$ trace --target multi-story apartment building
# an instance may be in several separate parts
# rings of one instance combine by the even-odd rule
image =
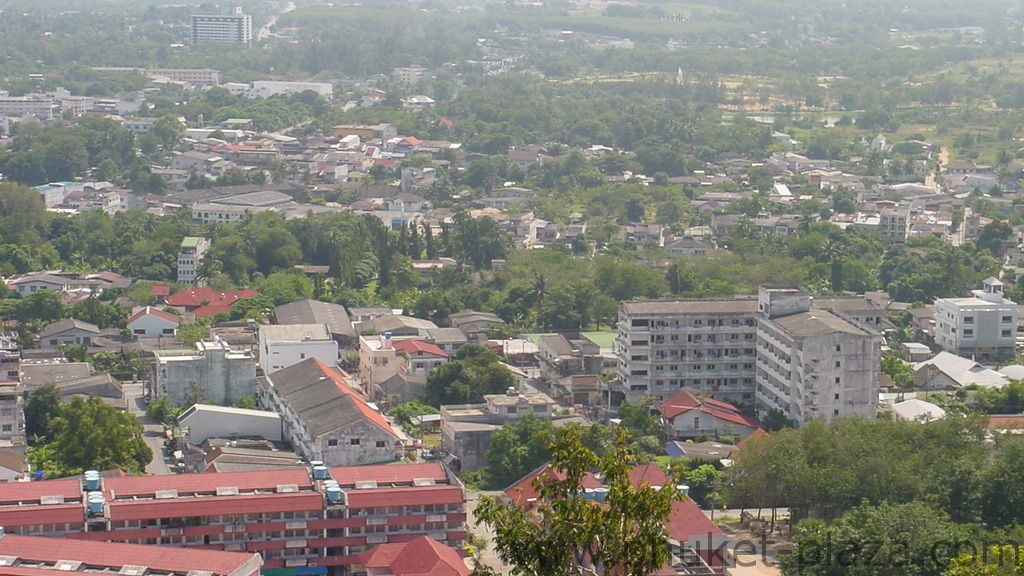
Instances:
[[[875,417],[880,379],[881,346],[885,342],[879,332],[866,330],[828,310],[811,308],[810,295],[804,289],[760,287],[758,305],[762,316],[757,329],[757,405],[760,413],[777,410],[800,425],[816,418],[827,419],[844,416]]]
[[[993,276],[983,281],[983,289],[972,291],[972,296],[967,298],[943,298],[935,300],[935,341],[943,349],[961,356],[986,361],[1012,357],[1016,350],[1016,337],[1019,309],[1016,303],[1003,296],[1003,283]]]
[[[197,280],[199,268],[206,253],[210,247],[210,240],[200,237],[185,237],[182,241],[179,250],[177,262],[177,281],[183,283],[190,285],[195,285]]]
[[[252,15],[243,14],[241,7],[236,7],[232,14],[212,15],[191,15],[191,22],[192,32],[191,36],[192,44],[209,43],[247,44],[253,40]]]
[[[757,301],[753,297],[744,299],[657,301],[625,302],[620,306],[616,346],[620,381],[619,390],[612,389],[614,404],[619,400],[633,402],[647,396],[665,398],[682,389],[691,389],[734,404],[752,406],[755,400],[755,380],[756,339],[758,318]]]
[[[264,374],[268,375],[296,364],[310,358],[316,358],[329,366],[337,364],[339,351],[338,344],[332,337],[325,324],[289,324],[285,325],[260,325],[258,336],[259,356],[259,365]]]
[[[23,388],[20,382],[16,381],[0,381],[0,440],[24,440],[24,409],[22,401],[23,393]]]
[[[212,86],[220,85],[221,80],[220,71],[212,69],[149,69],[145,72],[150,76],[157,76],[167,78],[173,81],[184,82],[195,85]]]
[[[339,575],[357,562],[356,556],[377,544],[407,541],[424,534],[456,549],[464,542],[466,510],[463,484],[439,463],[412,464],[330,468],[315,463],[310,469],[286,468],[266,471],[102,478],[97,476],[8,484],[0,493],[0,524],[10,534],[259,553],[263,556],[265,569],[322,566]]]
[[[762,410],[777,409],[800,423],[816,417],[874,414],[879,383],[881,338],[878,311],[849,299],[827,299],[813,303],[807,291],[796,288],[763,288],[758,298],[750,297],[716,300],[643,301],[625,302],[620,306],[616,346],[618,381],[607,385],[612,404],[634,402],[649,395],[663,400],[681,390],[693,390],[713,399]],[[827,371],[820,366],[834,357],[842,362]],[[813,390],[816,402],[809,401]]]
[[[9,381],[18,381],[20,377],[20,366],[21,352],[17,332],[0,332],[0,382]]]

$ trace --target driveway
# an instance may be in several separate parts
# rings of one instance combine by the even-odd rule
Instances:
[[[144,429],[143,436],[144,440],[151,450],[152,454],[152,459],[145,469],[146,473],[152,475],[168,475],[172,473],[170,467],[170,458],[164,455],[164,433],[162,424],[153,422],[146,414],[143,393],[143,385],[140,381],[123,384],[123,389],[126,403],[130,412],[138,417],[142,423]]]

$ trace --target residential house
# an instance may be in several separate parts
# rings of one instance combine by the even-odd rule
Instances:
[[[471,339],[481,335],[485,336],[488,329],[492,327],[505,325],[505,321],[493,313],[470,311],[464,311],[453,314],[449,316],[449,321],[452,326],[461,330],[467,337]]]
[[[330,367],[338,362],[338,344],[332,337],[325,324],[289,324],[287,325],[260,325],[258,335],[259,365],[264,374],[269,374],[298,363],[309,358],[316,358]]]
[[[24,451],[11,448],[0,448],[0,483],[15,482],[19,482],[30,478],[32,471]]]
[[[198,287],[178,291],[167,297],[165,301],[167,306],[179,308],[183,311],[192,313],[196,318],[213,316],[221,312],[228,313],[233,305],[240,300],[257,296],[260,292],[250,289],[246,289],[235,291],[220,291],[207,287]]]
[[[457,551],[425,535],[421,535],[409,540],[400,542],[383,544],[362,553],[357,557],[358,565],[357,570],[365,570],[366,576],[469,576],[472,572]]]
[[[341,349],[354,349],[358,344],[358,338],[349,316],[344,307],[338,304],[323,302],[316,300],[306,299],[277,306],[274,310],[274,319],[276,324],[281,325],[308,324],[322,324],[326,326],[328,332]]]
[[[1001,387],[1009,383],[1010,379],[999,372],[986,368],[974,360],[961,357],[949,352],[944,351],[927,360],[913,364],[915,386],[921,389],[932,390],[952,390],[969,387],[989,388],[994,387]]]
[[[72,285],[71,279],[55,272],[40,272],[17,276],[7,279],[6,283],[8,288],[22,296],[45,290],[58,291],[66,291],[70,289]]]
[[[670,242],[665,245],[665,250],[674,256],[706,256],[716,248],[713,244],[700,240],[691,236],[686,236],[676,239]]]
[[[427,330],[426,340],[436,345],[446,354],[450,357],[453,357],[458,349],[469,342],[465,333],[461,330],[457,328],[438,328]]]
[[[347,376],[336,367],[329,366],[316,358],[310,358],[260,378],[260,405],[282,415],[285,435],[300,455],[310,461],[321,461],[330,466],[346,466],[370,464],[393,460],[404,455],[403,436],[393,428],[386,418],[370,406],[362,393],[350,385]]]
[[[136,338],[170,338],[174,336],[181,321],[180,317],[150,306],[141,308],[128,318],[126,327]]]
[[[95,324],[68,318],[47,325],[43,330],[35,336],[41,349],[58,348],[65,345],[79,345],[90,346],[95,338],[101,335],[101,331]]]
[[[745,415],[737,408],[730,404],[701,396],[684,390],[656,404],[655,408],[660,414],[665,427],[666,436],[675,439],[685,439],[706,436],[716,438],[722,436],[733,436],[744,437],[759,427],[758,421]]]

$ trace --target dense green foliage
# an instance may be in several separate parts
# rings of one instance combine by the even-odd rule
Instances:
[[[428,374],[426,389],[423,400],[427,404],[435,407],[452,404],[481,403],[485,395],[505,393],[508,389],[516,387],[516,382],[510,370],[501,364],[499,356],[489,349],[478,345],[468,344],[457,350],[454,359],[434,369]]]

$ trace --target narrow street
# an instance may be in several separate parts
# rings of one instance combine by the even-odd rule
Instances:
[[[146,467],[146,473],[152,475],[166,475],[171,474],[169,457],[165,455],[163,450],[164,444],[163,425],[155,423],[146,415],[142,382],[133,382],[122,385],[126,403],[130,412],[138,417],[144,426],[144,439],[152,452],[152,460]]]

